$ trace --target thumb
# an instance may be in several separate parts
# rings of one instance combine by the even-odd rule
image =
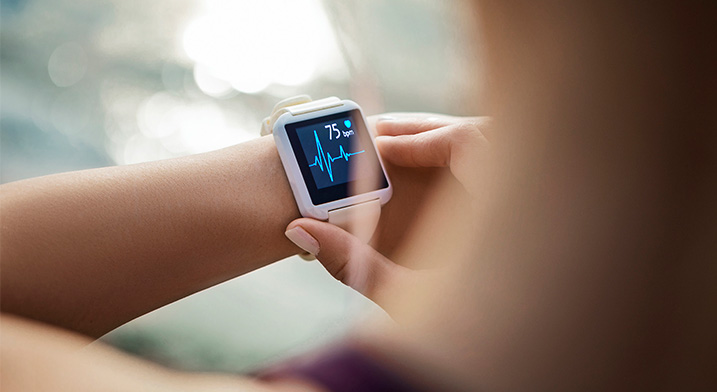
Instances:
[[[351,287],[381,306],[382,298],[396,286],[398,281],[405,275],[412,272],[406,268],[396,264],[382,255],[374,249],[346,231],[330,223],[308,218],[300,218],[290,223],[287,227],[285,234],[291,241],[302,249],[315,255],[326,269],[334,278]]]

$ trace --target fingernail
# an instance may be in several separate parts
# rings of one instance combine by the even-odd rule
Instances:
[[[300,226],[297,226],[289,230],[285,231],[285,236],[296,245],[302,249],[310,253],[315,255],[319,253],[320,247],[318,241]]]
[[[379,122],[386,121],[392,121],[396,120],[396,118],[392,116],[381,116],[375,121]]]

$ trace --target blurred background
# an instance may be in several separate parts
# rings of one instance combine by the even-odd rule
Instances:
[[[479,53],[468,43],[476,41],[473,16],[467,0],[235,0],[0,0],[0,181],[5,182],[66,171],[159,160],[218,149],[258,137],[260,122],[278,100],[306,92],[316,99],[333,95],[357,101],[367,115],[393,111],[426,111],[463,115],[483,114],[476,98],[481,89]],[[309,263],[293,257],[181,300],[133,321],[104,336],[102,340],[121,349],[178,369],[244,372],[334,339],[347,331],[356,320],[381,309],[331,278],[317,262]]]

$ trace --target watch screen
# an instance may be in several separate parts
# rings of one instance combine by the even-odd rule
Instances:
[[[326,203],[358,194],[389,187],[367,129],[359,110],[355,109],[349,111],[289,124],[285,126],[294,154],[314,205]]]

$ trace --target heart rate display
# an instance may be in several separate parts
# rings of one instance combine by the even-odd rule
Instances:
[[[359,136],[356,132],[355,124],[351,118],[344,117],[295,128],[301,145],[308,169],[317,188],[321,189],[353,181],[357,178],[356,160],[363,155],[368,156],[365,143],[371,141]]]
[[[301,173],[313,203],[317,205],[349,197],[357,190],[364,192],[388,187],[388,183],[383,171],[364,120],[358,110],[354,109],[348,111],[331,114],[326,116],[288,124],[285,128]]]
[[[309,167],[318,167],[322,172],[326,169],[331,182],[334,182],[332,163],[338,159],[344,158],[347,163],[351,156],[357,155],[365,152],[365,150],[350,153],[346,153],[342,145],[339,145],[339,153],[336,157],[332,157],[329,153],[325,153],[318,136],[317,131],[314,130],[314,134],[316,142],[317,154],[314,158],[314,163],[310,164]],[[346,122],[350,127],[350,121],[346,120]]]

